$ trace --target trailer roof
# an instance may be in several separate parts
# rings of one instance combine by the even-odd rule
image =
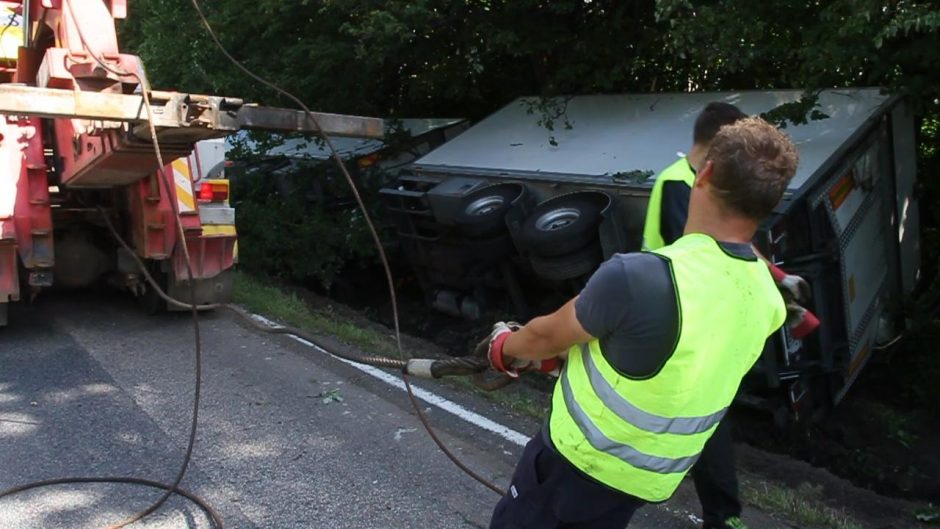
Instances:
[[[456,138],[414,162],[415,170],[485,174],[513,178],[537,173],[575,177],[582,181],[610,182],[612,175],[637,171],[659,172],[691,147],[694,120],[708,102],[722,101],[737,105],[743,112],[753,115],[770,110],[784,103],[798,101],[803,93],[800,89],[760,91],[659,94],[595,95],[577,96],[568,99],[566,113],[572,128],[565,129],[563,119],[555,120],[553,133],[539,124],[540,111],[529,112],[531,98],[520,98],[475,125]],[[789,189],[796,190],[810,179],[889,98],[875,88],[827,90],[820,93],[818,109],[830,117],[796,126],[791,124],[784,130],[793,138],[800,152],[800,167]],[[558,145],[550,145],[552,134]]]

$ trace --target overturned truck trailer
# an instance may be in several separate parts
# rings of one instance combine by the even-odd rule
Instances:
[[[487,306],[508,298],[519,316],[528,317],[553,309],[564,296],[574,294],[602,261],[617,252],[640,251],[645,210],[656,173],[674,161],[690,145],[694,118],[711,101],[731,102],[749,114],[759,114],[801,99],[801,90],[714,93],[581,96],[557,101],[560,112],[552,131],[546,129],[528,100],[517,100],[417,161],[382,193],[395,217],[405,252],[430,306],[456,316],[477,317]],[[816,109],[827,117],[785,128],[800,151],[800,166],[781,204],[762,226],[754,242],[763,253],[789,272],[802,275],[812,284],[813,298],[809,306],[823,321],[820,330],[802,341],[794,339],[785,328],[770,339],[760,360],[746,380],[740,400],[788,416],[826,408],[840,400],[874,351],[897,335],[903,325],[902,302],[918,282],[920,261],[913,115],[903,100],[869,88],[822,91]]]

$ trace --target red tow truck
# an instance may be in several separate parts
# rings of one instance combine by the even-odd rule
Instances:
[[[0,0],[0,315],[0,326],[7,323],[8,303],[36,295],[48,286],[83,287],[107,282],[133,292],[151,309],[159,309],[163,303],[141,275],[140,266],[107,229],[106,217],[172,297],[201,304],[225,301],[230,295],[235,240],[234,213],[227,205],[228,186],[224,180],[205,179],[196,191],[192,177],[203,174],[191,155],[200,141],[223,137],[243,128],[290,132],[319,132],[340,137],[381,138],[385,130],[381,119],[318,113],[311,117],[304,112],[251,105],[237,98],[151,90],[141,58],[120,52],[114,21],[127,16],[127,0]],[[162,184],[150,126],[155,129],[170,187]],[[193,275],[195,299],[190,298],[183,244],[187,245]],[[184,242],[177,236],[174,202],[185,234]],[[144,103],[144,90],[149,97],[152,114]]]

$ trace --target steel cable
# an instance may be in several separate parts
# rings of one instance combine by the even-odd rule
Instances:
[[[184,229],[181,222],[178,204],[170,200],[179,239],[185,262],[191,304],[170,297],[162,290],[135,252],[118,233],[105,210],[99,207],[104,222],[118,242],[135,260],[140,270],[151,287],[167,304],[191,310],[194,326],[195,354],[195,378],[192,419],[187,447],[180,469],[172,485],[135,477],[80,477],[60,478],[34,482],[0,491],[0,498],[41,487],[65,484],[92,483],[121,483],[141,485],[164,489],[165,493],[147,508],[107,529],[119,529],[140,520],[158,510],[172,494],[177,494],[190,500],[206,512],[214,526],[223,529],[222,518],[203,499],[179,487],[191,460],[198,423],[198,411],[201,393],[202,366],[201,339],[197,311],[221,308],[232,311],[258,330],[274,334],[290,334],[311,342],[335,356],[356,362],[400,370],[411,403],[420,421],[435,444],[461,471],[501,496],[506,492],[472,470],[455,456],[436,434],[416,399],[406,370],[407,364],[402,346],[397,298],[391,271],[381,240],[357,187],[341,157],[330,139],[322,130],[315,116],[300,99],[252,72],[230,55],[216,35],[196,0],[191,1],[208,33],[223,54],[248,76],[287,97],[300,107],[316,128],[346,180],[361,211],[380,258],[386,276],[392,308],[396,347],[400,360],[380,356],[358,355],[341,352],[325,344],[312,334],[291,326],[272,327],[263,325],[240,307],[229,304],[196,305],[192,266]],[[154,123],[154,117],[149,95],[150,86],[138,72],[124,72],[111,67],[89,49],[70,4],[66,2],[78,30],[79,37],[90,56],[104,69],[118,76],[137,78],[147,112],[149,129],[158,165],[159,181],[168,197],[174,196],[166,172]],[[437,376],[476,375],[475,382],[480,388],[492,390],[506,385],[504,380],[486,384],[478,375],[488,367],[488,362],[475,358],[436,359]]]
[[[189,436],[186,451],[180,468],[173,483],[169,485],[139,478],[64,478],[28,484],[0,492],[0,498],[33,488],[62,483],[102,483],[106,482],[148,484],[165,490],[161,497],[147,508],[116,524],[112,525],[107,529],[119,529],[140,520],[159,509],[172,494],[177,493],[179,485],[184,477],[192,457],[198,424],[198,412],[201,394],[202,364],[201,338],[196,304],[190,305],[193,320],[195,349],[195,378],[193,404]],[[124,77],[134,76],[139,82],[148,118],[148,123],[157,162],[160,181],[168,197],[173,195],[164,167],[162,155],[154,124],[154,115],[149,96],[150,87],[138,72],[125,72],[114,69],[97,56],[88,45],[79,22],[69,2],[64,2],[75,24],[79,38],[86,52],[100,65],[105,69],[116,75]],[[173,212],[179,240],[186,263],[190,300],[196,300],[192,267],[184,229],[181,222],[178,205],[174,200],[169,200]],[[221,518],[203,500],[188,493],[182,495],[190,499],[196,498],[195,503],[210,515],[211,520],[219,529],[223,528]]]
[[[315,116],[299,98],[275,84],[257,75],[232,56],[224,46],[211,26],[197,0],[191,0],[203,25],[210,37],[225,57],[246,75],[289,99],[302,109],[316,128],[318,133],[331,152],[331,156],[341,171],[362,213],[380,258],[386,277],[392,310],[396,344],[400,357],[405,360],[401,342],[397,297],[390,267],[380,238],[357,187],[344,162],[327,134],[323,132]],[[429,422],[421,410],[413,393],[407,373],[402,371],[401,375],[414,408],[422,424],[440,450],[458,467],[478,482],[502,496],[506,493],[493,483],[474,472],[459,460],[435,434]]]

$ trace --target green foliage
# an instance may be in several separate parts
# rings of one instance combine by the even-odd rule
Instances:
[[[248,270],[296,283],[329,289],[335,276],[347,266],[367,266],[375,262],[375,249],[362,212],[357,208],[345,180],[329,161],[325,163],[296,164],[291,167],[273,170],[266,166],[234,176],[232,187],[233,203],[237,210],[237,227],[239,234],[239,262]],[[369,204],[379,205],[373,196],[379,185],[376,174],[364,172],[359,175],[357,184]],[[242,160],[257,163],[258,159],[247,156]]]
[[[798,101],[782,104],[762,114],[762,118],[776,125],[781,128],[786,128],[789,122],[796,125],[808,123],[811,120],[816,120],[825,119],[830,117],[822,111],[815,109],[818,105],[818,91],[812,92],[807,91]]]
[[[547,3],[534,0],[506,2],[465,2],[446,0],[396,0],[379,3],[364,0],[308,1],[283,2],[279,0],[229,0],[223,3],[203,3],[207,16],[228,50],[249,68],[301,97],[316,109],[387,116],[444,116],[459,113],[461,117],[479,118],[520,95],[551,95],[586,92],[643,91],[656,87],[655,77],[663,77],[661,65],[664,54],[651,7],[639,2],[565,0]],[[138,0],[128,21],[121,28],[125,46],[143,57],[155,86],[230,94],[268,104],[283,103],[271,90],[256,85],[226,61],[197,22],[190,0]]]
[[[923,114],[937,116],[940,91],[931,68],[940,54],[940,8],[928,0],[784,0],[766,3],[741,0],[657,0],[653,2],[624,2],[613,0],[516,0],[512,1],[394,0],[378,3],[367,0],[229,0],[202,4],[212,25],[229,51],[252,70],[278,84],[320,110],[384,116],[451,116],[480,118],[519,96],[554,96],[584,93],[786,88],[817,89],[827,87],[871,85],[909,94]],[[124,46],[143,57],[155,87],[234,95],[265,104],[287,104],[279,95],[244,76],[221,55],[200,25],[189,0],[135,0],[130,18],[121,27]],[[533,118],[551,127],[560,116],[548,107]]]
[[[550,133],[549,142],[552,146],[559,146],[554,136],[555,124],[556,120],[562,120],[564,128],[570,131],[573,127],[567,117],[567,107],[571,99],[571,95],[565,97],[553,97],[555,98],[543,97],[525,98],[521,101],[526,107],[526,114],[532,115],[538,112],[539,117],[536,122],[540,127],[544,127]]]
[[[735,87],[739,88],[806,87],[877,85],[896,90],[910,87],[913,82],[925,89],[930,82],[928,69],[929,59],[937,54],[938,35],[935,30],[940,11],[934,2],[923,1],[839,0],[820,2],[813,0],[788,0],[773,2],[658,0],[657,6],[658,19],[669,24],[666,43],[676,56],[692,65],[688,81],[693,88],[706,89]],[[917,96],[935,97],[937,86],[929,87],[932,94],[917,92]]]
[[[916,434],[912,433],[912,416],[908,414],[909,410],[900,411],[882,403],[875,402],[870,405],[870,412],[880,428],[882,428],[884,435],[894,440],[909,450],[918,437]]]
[[[924,409],[936,419],[940,419],[940,384],[936,384],[940,377],[940,354],[937,350],[937,344],[940,337],[940,322],[935,322],[909,333],[908,337],[891,354],[879,367],[879,375],[895,381],[904,381],[895,391],[894,399],[901,405],[911,409]]]

